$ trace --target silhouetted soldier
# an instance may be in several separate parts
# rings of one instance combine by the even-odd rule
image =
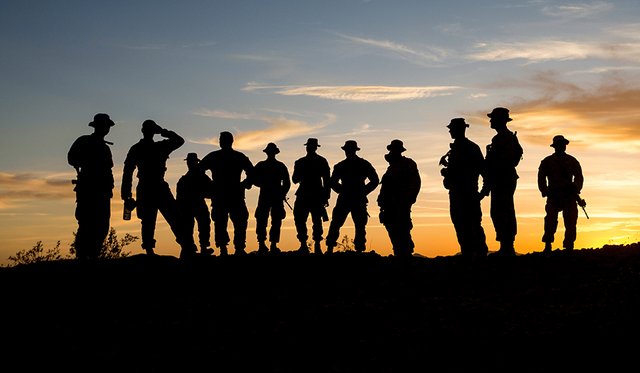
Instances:
[[[394,255],[398,257],[411,257],[415,246],[411,236],[411,231],[413,227],[411,217],[411,207],[415,203],[421,187],[421,178],[415,161],[402,155],[406,151],[402,141],[395,139],[387,147],[389,153],[384,156],[389,165],[381,180],[381,188],[377,201],[380,211],[379,215],[380,221],[386,228],[392,244]]]
[[[266,253],[270,251],[266,244],[268,219],[271,214],[271,226],[269,232],[270,249],[273,254],[281,251],[277,245],[280,239],[282,221],[286,216],[286,212],[284,207],[284,203],[291,185],[289,172],[285,164],[276,159],[276,156],[280,151],[275,143],[269,143],[263,151],[267,154],[267,159],[257,163],[254,168],[252,180],[253,184],[260,188],[257,207],[255,211],[257,240],[259,244],[258,253]]]
[[[577,204],[584,180],[580,163],[572,156],[566,153],[566,148],[569,142],[563,135],[553,136],[551,147],[555,149],[554,154],[546,157],[541,161],[538,172],[538,187],[543,197],[547,197],[545,208],[546,214],[544,221],[544,234],[541,241],[545,243],[544,252],[551,252],[558,223],[558,213],[562,211],[565,230],[563,246],[566,250],[573,250],[576,237],[576,227],[578,215],[578,209]]]
[[[330,179],[331,187],[338,195],[337,201],[332,213],[332,217],[326,240],[327,248],[327,253],[332,253],[339,237],[339,232],[346,219],[347,215],[351,214],[355,229],[354,245],[357,252],[364,252],[366,248],[366,225],[368,221],[367,205],[368,201],[367,195],[377,188],[379,181],[378,174],[370,162],[356,155],[359,148],[355,140],[347,140],[342,148],[345,152],[346,158],[335,165]]]
[[[110,225],[110,203],[113,195],[114,181],[112,171],[113,165],[112,154],[108,144],[113,144],[104,139],[109,132],[114,123],[107,114],[97,113],[89,124],[94,129],[92,134],[80,136],[72,145],[68,153],[68,163],[75,168],[77,175],[75,182],[76,202],[75,216],[78,222],[78,227],[75,240],[75,254],[78,259],[98,259],[104,241],[108,234]]]
[[[330,168],[326,159],[318,154],[316,149],[320,146],[316,138],[309,138],[305,144],[307,154],[295,161],[292,182],[299,184],[293,209],[294,219],[298,239],[300,243],[299,253],[309,253],[308,243],[307,219],[311,214],[312,226],[312,238],[314,242],[314,251],[317,255],[322,253],[320,244],[323,238],[323,221],[329,220],[326,211],[331,190],[329,185],[330,179]]]
[[[234,138],[230,132],[225,131],[220,133],[219,140],[220,149],[209,153],[198,163],[201,169],[211,171],[212,187],[211,195],[212,199],[211,215],[214,223],[214,236],[215,244],[220,250],[220,256],[228,255],[227,249],[230,239],[227,229],[229,218],[233,224],[234,230],[233,243],[236,255],[246,254],[246,234],[249,215],[245,200],[245,189],[251,189],[253,165],[247,156],[232,148]],[[241,180],[243,171],[246,179]]]
[[[498,107],[493,109],[491,113],[487,114],[490,119],[491,126],[497,133],[492,139],[491,144],[487,146],[485,167],[486,171],[481,192],[482,197],[491,195],[490,214],[496,233],[496,240],[500,242],[500,248],[498,254],[506,256],[515,256],[514,242],[517,231],[517,223],[514,202],[514,196],[517,184],[518,175],[515,169],[522,157],[523,151],[516,135],[507,128],[507,123],[513,120],[509,116],[509,109]]]
[[[154,249],[156,245],[155,233],[158,210],[167,222],[181,247],[180,258],[186,258],[196,254],[196,248],[191,235],[185,234],[182,224],[178,221],[178,213],[176,201],[168,184],[164,178],[167,167],[166,162],[172,152],[184,144],[184,139],[173,131],[161,127],[154,121],[149,119],[142,122],[142,130],[143,138],[129,149],[124,164],[121,191],[121,197],[125,202],[133,199],[132,192],[132,179],[134,171],[137,167],[136,207],[137,215],[141,222],[142,247],[148,255],[155,255]],[[160,134],[165,140],[154,141],[154,134]]]
[[[441,171],[444,187],[449,190],[450,210],[451,219],[455,229],[462,256],[473,260],[479,258],[487,257],[488,249],[484,230],[481,223],[482,217],[479,188],[479,177],[484,174],[484,157],[478,145],[465,137],[466,128],[469,127],[464,118],[453,118],[448,125],[450,135],[454,142],[450,144],[450,151],[440,159],[440,165],[445,166]]]
[[[187,164],[188,170],[178,181],[176,189],[176,199],[178,206],[180,223],[184,225],[185,233],[193,235],[194,227],[195,223],[197,222],[200,251],[201,255],[209,255],[213,254],[213,250],[210,246],[211,225],[211,219],[205,198],[210,198],[211,180],[198,166],[199,160],[196,153],[188,153],[185,160]]]

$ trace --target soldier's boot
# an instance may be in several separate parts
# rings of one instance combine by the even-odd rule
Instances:
[[[207,246],[201,246],[200,253],[203,256],[209,256],[213,255],[214,251],[214,250],[207,245]]]
[[[309,252],[309,248],[306,242],[301,242],[299,249],[297,251],[302,254],[308,254]]]
[[[366,249],[366,247],[364,243],[357,243],[359,244],[355,244],[355,251],[359,253],[363,253]]]
[[[514,242],[512,241],[501,241],[500,246],[499,253],[504,257],[512,257],[516,255],[515,253]]]
[[[270,246],[270,250],[269,248],[271,254],[277,254],[281,253],[281,249],[277,246],[277,242],[271,242]]]
[[[157,254],[155,253],[153,248],[146,248],[145,251],[148,256],[154,256]]]
[[[223,245],[219,247],[220,249],[220,255],[221,257],[225,257],[228,256],[228,250],[226,245]]]
[[[574,248],[574,244],[572,243],[565,243],[563,246],[565,247],[565,251],[573,251]]]
[[[544,245],[543,253],[547,253],[547,254],[552,252],[552,243],[550,242],[545,242],[545,247]]]
[[[327,244],[326,252],[325,255],[332,255],[334,251],[335,244]]]
[[[320,241],[315,241],[314,244],[314,253],[320,255],[322,254],[321,245]]]
[[[269,250],[264,240],[260,241],[259,240],[258,250],[258,254],[266,254],[270,251]]]
[[[247,254],[244,247],[235,247],[234,256],[245,256]]]

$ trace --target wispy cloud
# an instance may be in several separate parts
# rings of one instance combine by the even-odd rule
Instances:
[[[562,4],[543,5],[542,11],[545,15],[564,18],[582,18],[591,17],[613,9],[613,4],[607,2],[597,1],[596,2],[584,3]]]
[[[182,49],[195,49],[212,47],[218,43],[211,41],[205,41],[203,42],[198,42],[179,44],[157,43],[151,43],[131,45],[124,45],[123,48],[133,50],[145,51],[146,50],[159,50]]]
[[[592,58],[612,60],[637,61],[640,57],[640,42],[615,43],[581,42],[557,40],[539,40],[537,41],[505,43],[483,43],[475,45],[480,51],[470,54],[467,58],[478,61],[502,61],[516,59],[522,59],[532,62],[541,62],[553,60],[578,60]]]
[[[243,90],[248,91],[260,91],[267,90],[272,91],[277,94],[288,96],[309,96],[332,100],[359,102],[383,102],[413,100],[438,96],[450,95],[454,90],[462,88],[457,86],[407,86],[403,87],[395,86],[272,86],[252,84],[248,84]]]
[[[21,201],[40,200],[49,200],[74,197],[73,187],[70,181],[73,177],[72,173],[66,176],[60,175],[42,175],[27,173],[8,173],[0,172],[0,210],[16,207]]]
[[[354,44],[388,52],[395,56],[412,63],[420,65],[433,66],[443,60],[449,53],[446,49],[435,47],[431,47],[413,48],[403,44],[387,40],[380,40],[353,36],[339,33],[334,33],[339,37]]]
[[[533,76],[529,81],[519,82],[522,87],[535,89],[539,94],[537,98],[512,103],[510,108],[516,123],[523,130],[518,134],[531,143],[547,145],[551,137],[558,133],[564,133],[571,138],[573,146],[585,146],[622,152],[638,154],[640,149],[640,88],[628,83],[627,77],[613,75],[607,76],[603,83],[595,87],[585,88],[563,81],[554,72],[544,72]],[[477,118],[486,118],[486,113],[477,113]]]
[[[265,144],[265,139],[274,142],[309,134],[313,133],[335,121],[335,115],[331,114],[325,114],[324,118],[316,123],[312,123],[301,120],[287,118],[283,116],[274,116],[260,115],[249,113],[237,113],[220,110],[215,110],[201,109],[194,114],[206,117],[236,120],[254,120],[263,122],[267,125],[261,129],[249,131],[239,131],[234,134],[234,147],[243,150],[253,150],[262,148]],[[218,138],[208,138],[194,141],[194,143],[218,145]]]

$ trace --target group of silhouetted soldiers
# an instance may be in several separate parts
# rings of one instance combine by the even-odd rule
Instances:
[[[142,122],[143,138],[128,151],[124,164],[121,189],[125,210],[134,210],[141,221],[142,248],[150,255],[155,255],[155,228],[158,211],[165,218],[181,248],[180,258],[215,254],[210,245],[211,220],[214,227],[214,240],[220,256],[228,255],[230,241],[228,222],[232,221],[234,255],[246,254],[246,234],[249,216],[244,193],[254,185],[260,189],[255,215],[258,253],[278,253],[282,221],[286,216],[285,203],[290,207],[287,196],[292,182],[298,185],[295,202],[292,208],[301,253],[309,253],[307,221],[311,216],[313,252],[322,255],[323,223],[330,220],[327,211],[332,190],[337,196],[325,242],[327,255],[338,245],[341,228],[350,214],[355,226],[354,249],[358,252],[366,251],[366,234],[368,195],[381,185],[377,200],[380,221],[387,229],[395,257],[410,257],[413,253],[411,209],[421,189],[421,178],[415,161],[402,155],[406,150],[402,141],[395,139],[387,147],[385,158],[389,165],[381,179],[372,164],[356,154],[360,149],[356,141],[348,139],[342,147],[346,157],[331,169],[326,159],[316,152],[320,146],[317,138],[309,138],[305,144],[306,155],[296,160],[291,178],[285,164],[276,159],[279,150],[276,144],[268,143],[264,150],[267,158],[253,165],[247,156],[233,148],[233,135],[226,131],[219,134],[219,150],[210,152],[200,160],[196,153],[189,153],[186,159],[188,171],[178,180],[175,199],[165,178],[166,162],[171,153],[183,145],[185,140],[173,131],[160,127],[153,119]],[[524,153],[515,134],[507,129],[509,110],[498,107],[488,114],[492,128],[497,130],[484,158],[479,147],[464,136],[468,125],[463,118],[453,118],[447,127],[453,140],[449,151],[440,161],[444,186],[449,192],[451,217],[463,257],[474,259],[487,256],[488,251],[482,221],[481,199],[491,194],[491,216],[500,246],[498,255],[515,256],[514,242],[517,231],[514,197],[518,176],[515,169]],[[110,205],[114,186],[112,155],[105,137],[114,123],[107,114],[98,113],[89,124],[95,132],[78,138],[69,150],[68,161],[77,171],[75,186],[78,227],[75,248],[78,259],[97,259],[109,229]],[[566,230],[564,247],[571,250],[576,237],[577,203],[583,180],[579,162],[565,152],[568,142],[563,136],[555,136],[552,145],[557,152],[541,161],[537,183],[543,196],[547,198],[544,237],[545,251],[550,251],[557,225],[558,212],[562,211]],[[136,170],[137,183],[134,200],[132,191],[133,175]],[[194,239],[194,224],[198,226],[198,246]],[[479,176],[483,177],[483,186],[479,187]],[[155,142],[156,133],[164,139]],[[207,198],[212,205],[209,213]]]

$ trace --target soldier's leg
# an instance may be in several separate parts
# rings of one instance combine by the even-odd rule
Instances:
[[[558,216],[559,210],[558,208],[552,199],[548,198],[545,205],[545,211],[546,213],[544,219],[544,231],[542,239],[542,242],[548,243],[550,244],[554,242],[554,236],[556,232],[558,223]]]
[[[214,229],[214,239],[216,247],[221,248],[226,248],[230,241],[227,229],[228,221],[228,206],[227,202],[220,199],[212,200],[211,207],[211,215],[213,223]]]
[[[141,221],[141,247],[149,254],[153,254],[156,243],[154,236],[155,236],[155,228],[158,210],[154,200],[146,198],[142,199],[139,198],[136,205],[137,215]]]
[[[91,215],[92,215],[91,206],[89,203],[89,199],[83,196],[77,196],[76,203],[75,216],[78,223],[78,228],[76,232],[74,247],[75,251],[75,255],[77,259],[88,259],[90,250],[92,225],[94,224]]]
[[[576,201],[567,201],[562,212],[565,231],[563,246],[566,249],[571,250],[574,248],[574,244],[577,235],[577,231],[578,207]]]
[[[307,220],[310,213],[309,205],[298,199],[295,200],[293,212],[294,218],[294,223],[296,228],[297,238],[300,243],[304,243],[306,245],[308,239]]]
[[[486,238],[484,230],[482,226],[482,213],[479,194],[475,193],[471,193],[469,196],[469,243],[472,248],[473,256],[483,257],[487,255],[488,251],[488,247],[486,243]]]
[[[202,202],[195,210],[194,215],[198,228],[198,236],[199,244],[202,250],[208,249],[210,245],[211,225],[211,220],[206,203]],[[194,229],[192,227],[191,231]]]
[[[161,189],[159,189],[158,202],[159,210],[169,225],[173,233],[177,243],[181,246],[181,251],[180,256],[184,257],[195,254],[197,251],[193,236],[193,221],[190,225],[191,229],[187,231],[184,224],[182,224],[179,218],[178,210],[176,201],[167,183],[164,183]]]
[[[517,231],[517,224],[515,215],[514,196],[516,185],[516,180],[500,180],[491,192],[491,215],[496,232],[496,240],[501,243],[501,251],[506,251],[510,253],[514,253],[513,245]]]
[[[275,243],[277,244],[280,240],[282,222],[286,215],[286,212],[284,206],[281,202],[279,203],[275,203],[271,208],[271,225],[269,233],[269,239],[272,245]]]
[[[236,254],[240,254],[244,252],[246,245],[246,234],[248,223],[249,213],[245,203],[244,199],[235,201],[229,215],[232,222],[234,226],[234,236],[233,241]]]
[[[96,199],[96,203],[94,213],[95,223],[94,227],[95,231],[92,235],[93,239],[92,240],[91,249],[89,253],[90,258],[97,259],[100,255],[104,242],[108,235],[110,227],[110,197],[101,196]]]
[[[368,221],[367,207],[366,204],[362,204],[353,207],[351,211],[351,215],[354,223],[355,229],[354,245],[357,252],[364,252],[366,249],[366,225]]]
[[[465,227],[465,216],[466,212],[464,209],[464,202],[462,201],[463,195],[461,194],[453,193],[449,192],[450,208],[450,215],[454,228],[459,245],[460,249],[462,255],[468,255],[468,247],[467,243],[465,239],[467,237]]]
[[[259,201],[255,211],[254,216],[256,220],[256,235],[257,241],[263,245],[267,238],[267,227],[268,223],[269,213],[270,206],[263,202]]]
[[[344,224],[349,213],[350,209],[339,199],[336,204],[332,211],[331,219],[329,228],[326,239],[327,251],[331,250],[337,245],[337,241],[339,237],[340,233],[340,229]]]

